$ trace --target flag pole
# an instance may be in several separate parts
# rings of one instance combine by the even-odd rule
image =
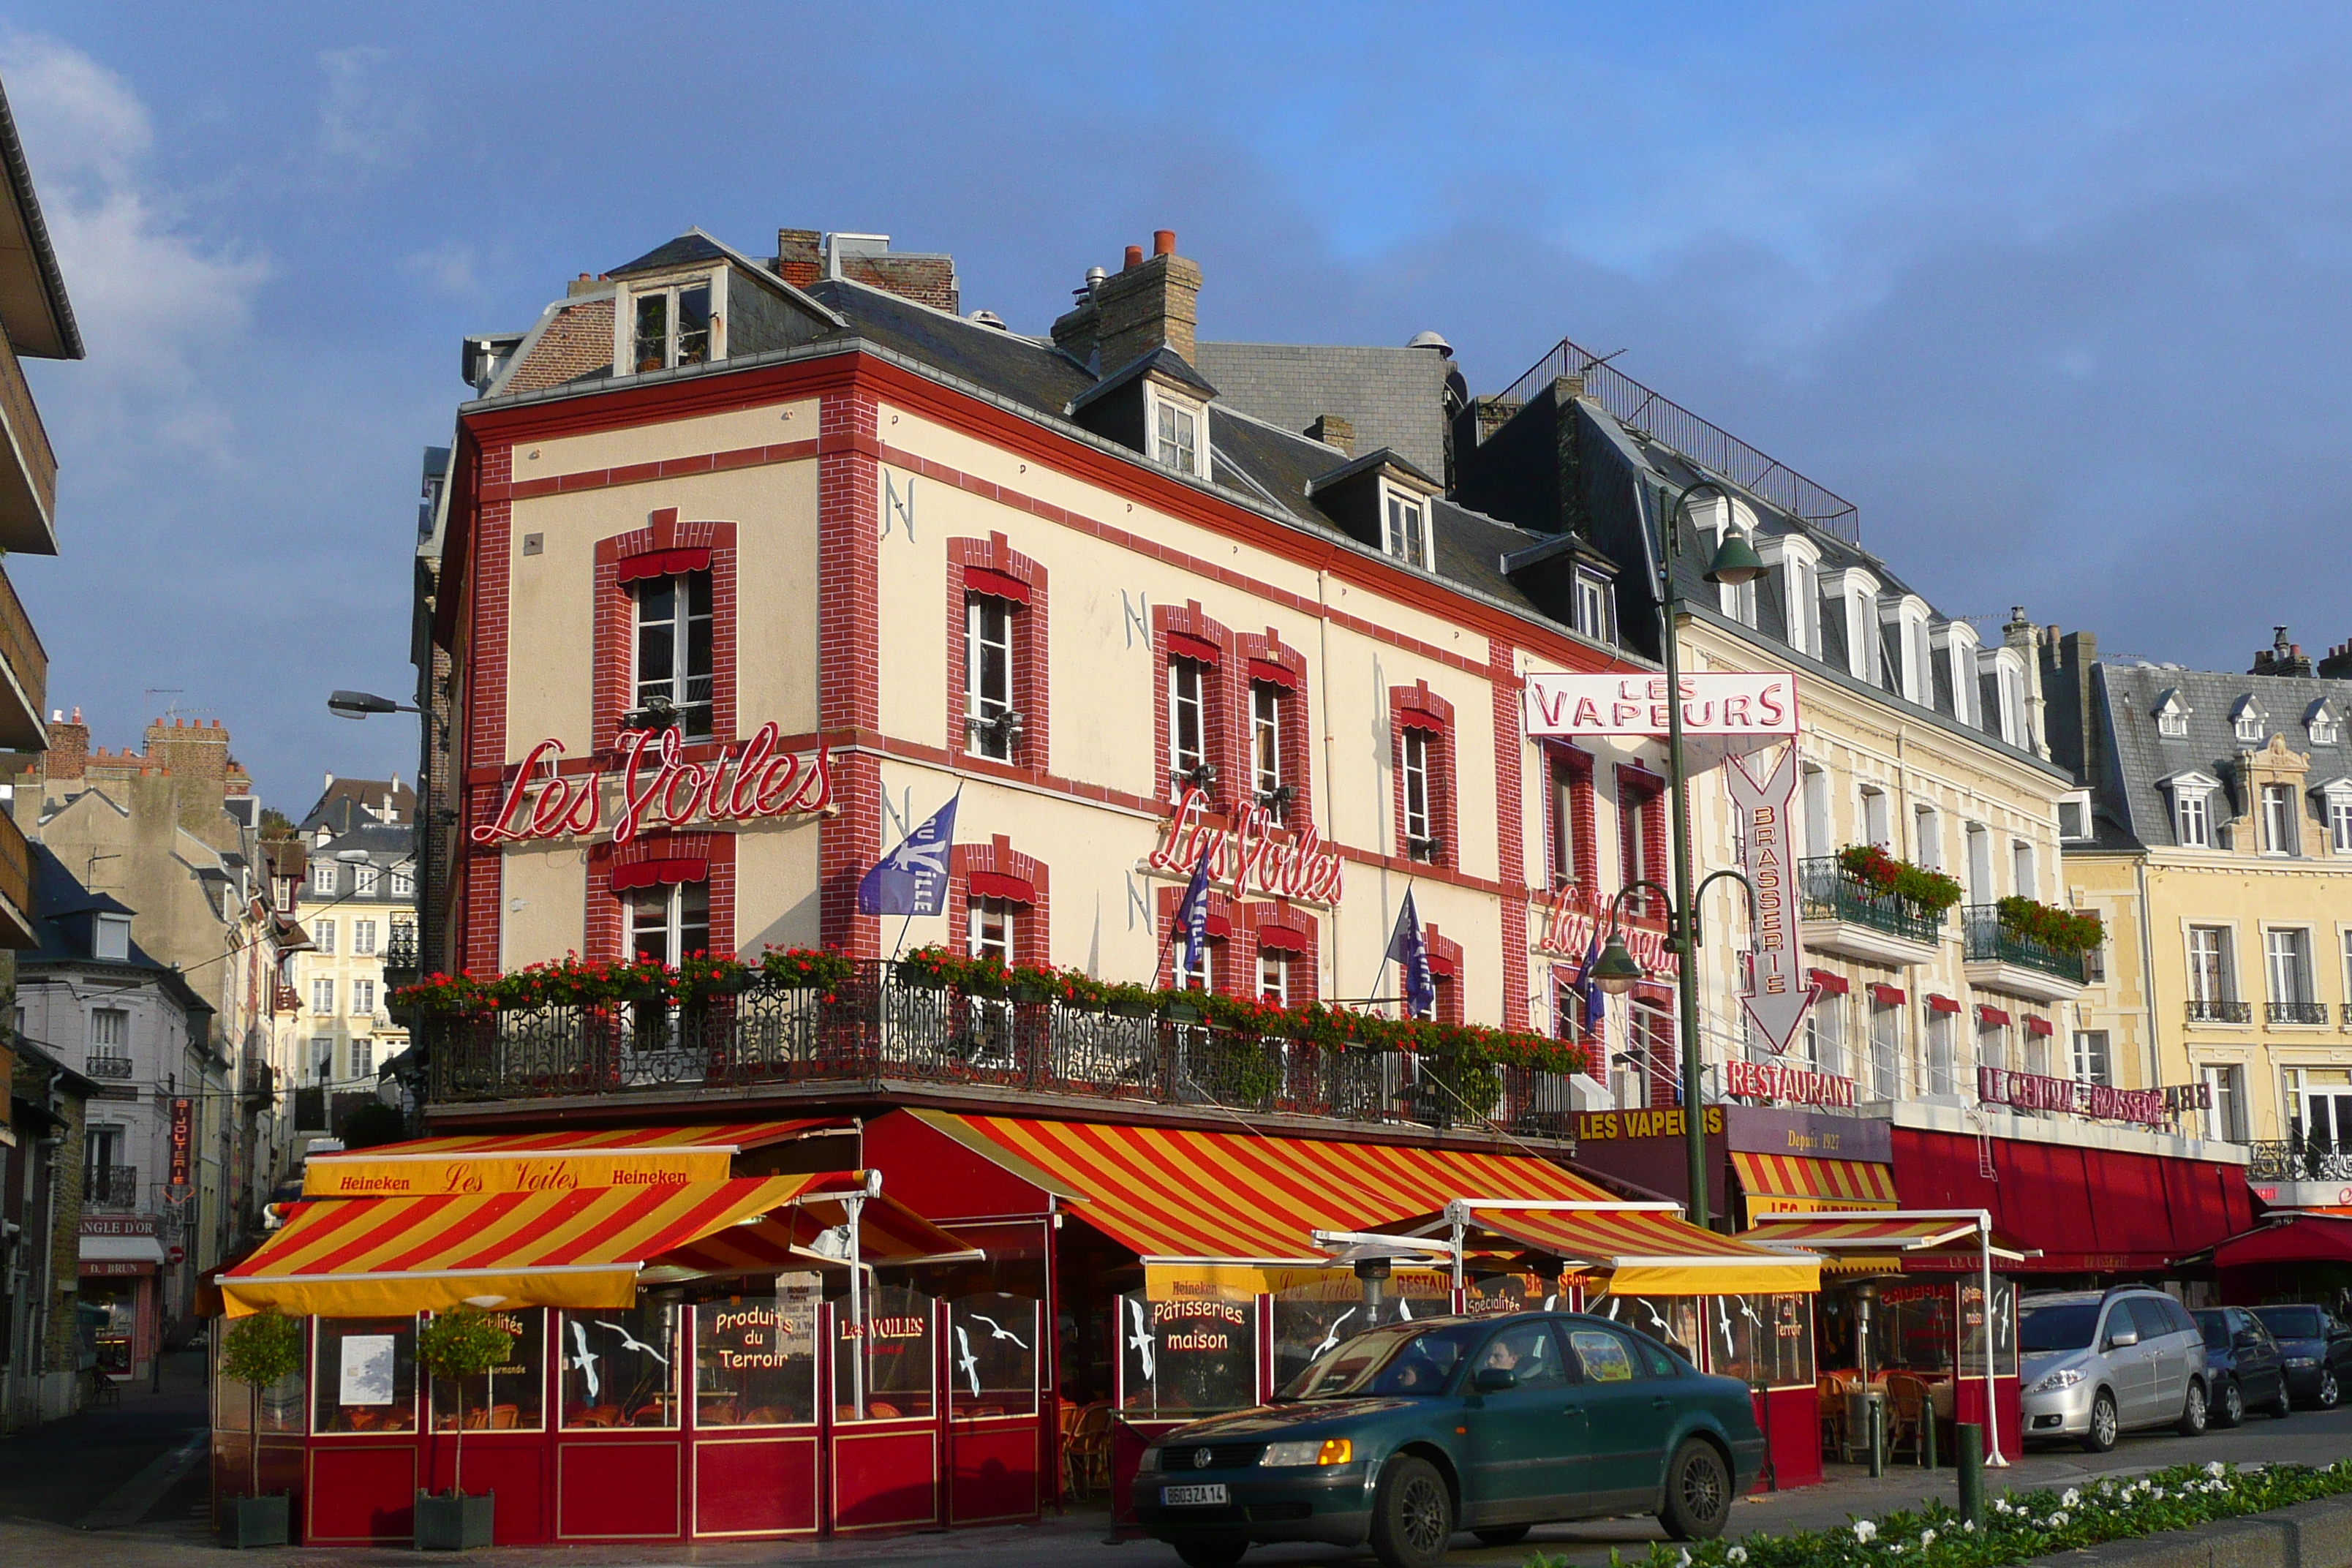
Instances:
[[[892,955],[892,962],[896,962],[903,951],[905,942],[910,930],[914,912],[910,910],[907,913]],[[965,781],[959,776],[956,789],[948,805],[948,809],[959,805]],[[911,837],[913,829],[901,839],[902,847],[907,837]],[[950,846],[950,856],[953,845],[951,836]]]
[[[1367,997],[1377,997],[1380,994],[1381,978],[1391,957],[1398,931],[1402,928],[1403,914],[1417,881],[1416,878],[1409,877],[1407,887],[1399,903],[1396,919],[1392,921],[1390,933],[1381,951],[1381,955],[1373,981],[1367,988]],[[1409,998],[1403,1002],[1409,1015],[1411,1005]]]

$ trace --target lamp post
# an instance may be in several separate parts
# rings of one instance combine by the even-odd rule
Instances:
[[[1691,1222],[1706,1227],[1710,1220],[1702,1098],[1703,1068],[1695,976],[1695,954],[1698,941],[1697,901],[1708,883],[1725,875],[1748,884],[1738,871],[1718,872],[1693,888],[1687,793],[1684,752],[1677,622],[1683,598],[1673,568],[1680,549],[1679,524],[1695,492],[1710,491],[1725,507],[1725,523],[1705,580],[1738,587],[1753,581],[1766,569],[1747,538],[1734,528],[1733,497],[1719,482],[1702,478],[1684,486],[1662,510],[1656,551],[1651,559],[1659,607],[1662,659],[1669,695],[1667,752],[1674,887],[1669,901],[1669,936],[1676,952],[1689,1208]],[[1612,910],[1612,940],[1595,967],[1595,979],[1612,994],[1623,994],[1643,973],[1614,933],[1624,891],[1656,884],[1639,880],[1619,893]],[[1646,515],[1650,495],[1646,483],[1641,491]],[[1644,551],[1651,550],[1645,524]]]

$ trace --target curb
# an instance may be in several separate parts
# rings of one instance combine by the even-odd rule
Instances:
[[[2352,1495],[2312,1500],[2265,1513],[2218,1521],[2183,1530],[2119,1541],[2032,1560],[2022,1568],[2352,1568]]]

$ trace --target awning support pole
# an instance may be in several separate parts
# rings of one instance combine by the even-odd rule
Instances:
[[[848,1239],[850,1314],[853,1330],[852,1362],[853,1386],[852,1404],[855,1419],[862,1421],[866,1416],[866,1363],[868,1347],[863,1286],[864,1267],[860,1245],[860,1216],[865,1197],[863,1193],[843,1197]]]
[[[1979,1238],[1983,1299],[1982,1312],[1986,1363],[1984,1370],[1987,1402],[1987,1427],[1990,1450],[1986,1462],[1990,1467],[2006,1468],[2009,1463],[2001,1453],[1999,1443],[1995,1303],[1991,1267],[1990,1211],[1979,1210],[1977,1215]]]
[[[1452,1265],[1453,1289],[1456,1296],[1455,1310],[1463,1310],[1466,1306],[1462,1295],[1465,1289],[1465,1247],[1466,1226],[1464,1216],[1457,1213],[1453,1215],[1451,1237],[1453,1251]]]

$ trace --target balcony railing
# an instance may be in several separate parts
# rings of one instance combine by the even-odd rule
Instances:
[[[138,1207],[142,1191],[137,1168],[124,1165],[108,1165],[86,1170],[84,1206],[112,1209],[128,1209]]]
[[[2326,1004],[2314,1001],[2273,1001],[2265,1004],[2266,1020],[2271,1024],[2325,1026],[2330,1021]]]
[[[13,710],[16,703],[12,696],[0,732],[9,732],[11,742],[30,750],[41,744],[37,727],[20,735],[13,733],[26,718],[37,727],[46,707],[47,657],[31,622],[5,571],[0,571],[0,660],[6,664],[27,711],[20,717]]]
[[[29,844],[9,811],[0,806],[0,898],[27,922],[36,917],[31,879],[31,860]],[[0,942],[0,946],[37,946],[28,924],[15,941]]]
[[[0,418],[4,418],[15,447],[11,471],[0,476],[0,547],[13,552],[54,553],[56,546],[48,521],[54,514],[57,460],[16,353],[0,342]]]
[[[130,1057],[95,1054],[85,1057],[85,1074],[94,1079],[129,1079],[132,1075],[132,1063]]]
[[[2292,1140],[2252,1142],[2248,1146],[2251,1157],[2247,1173],[2249,1180],[2275,1181],[2352,1182],[2352,1148],[2339,1148],[2322,1142]]]
[[[1999,905],[1973,905],[1966,907],[1962,914],[1966,937],[1965,960],[2008,963],[2077,984],[2084,983],[2086,975],[2082,951],[2053,947],[2007,928],[1999,918]]]
[[[394,926],[382,954],[382,966],[385,986],[392,988],[412,984],[419,977],[419,952],[414,926]]]
[[[1879,890],[1845,869],[1835,857],[1819,857],[1800,861],[1802,920],[1833,920],[1862,924],[1915,942],[1933,945],[1942,940],[1941,914],[1928,911],[1899,895]]]
[[[2252,1022],[2252,1004],[2242,1001],[2231,1001],[2191,999],[2187,1002],[2187,1021],[2191,1024],[2247,1024]]]
[[[696,1003],[506,1010],[474,1018],[419,1016],[414,1034],[425,1044],[427,1096],[437,1102],[697,1090],[732,1097],[762,1088],[799,1084],[953,1086],[1015,1100],[1041,1095],[1438,1127],[1494,1123],[1521,1135],[1563,1139],[1572,1132],[1574,1102],[1565,1074],[1358,1047],[1345,1049],[1050,1002],[1017,1002],[906,984],[892,964],[866,962],[834,994],[765,985]]]

